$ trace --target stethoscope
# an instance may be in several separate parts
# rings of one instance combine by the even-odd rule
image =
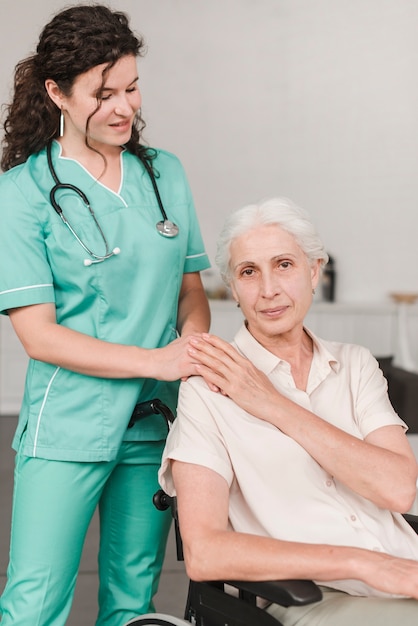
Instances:
[[[49,169],[55,183],[50,192],[50,201],[52,206],[63,222],[84,250],[91,257],[83,260],[84,266],[89,266],[96,263],[100,263],[120,253],[120,247],[115,247],[111,251],[107,240],[86,195],[77,187],[68,183],[63,183],[59,180],[52,162],[52,148],[50,142],[47,147],[47,160]],[[64,189],[71,190],[79,196],[87,208],[96,225],[105,246],[105,255],[99,255],[93,252],[82,240],[65,216],[62,209],[56,199],[56,192]],[[170,238],[176,237],[179,233],[179,229],[177,225],[169,220],[163,206],[154,175],[151,167],[145,159],[140,159],[150,177],[157,200],[163,219],[156,224],[156,228],[159,234],[165,237]]]

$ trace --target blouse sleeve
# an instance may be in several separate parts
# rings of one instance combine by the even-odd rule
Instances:
[[[167,440],[159,475],[160,485],[170,495],[174,495],[174,487],[169,460],[176,460],[206,467],[214,471],[223,477],[230,486],[234,475],[229,455],[222,435],[209,409],[204,400],[204,394],[199,393],[201,389],[193,383],[199,379],[195,378],[181,384],[178,403],[177,416]]]
[[[358,380],[358,387],[356,401],[356,413],[358,424],[364,438],[374,430],[381,427],[391,425],[401,425],[406,431],[408,427],[406,424],[396,413],[390,402],[387,383],[377,361],[367,349],[363,348],[360,353],[361,355]]]

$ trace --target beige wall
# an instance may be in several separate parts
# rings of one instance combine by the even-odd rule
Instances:
[[[181,157],[189,176],[206,244],[213,260],[216,237],[227,211],[270,195],[287,195],[310,211],[329,250],[338,259],[338,300],[343,302],[384,301],[393,290],[418,291],[418,36],[418,1],[410,0],[113,0],[109,5],[129,12],[134,28],[145,35],[150,50],[140,64],[144,114],[148,122],[146,137],[151,144],[174,151]],[[52,13],[69,4],[60,0],[0,0],[0,102],[6,101],[14,64],[34,49],[39,30]]]

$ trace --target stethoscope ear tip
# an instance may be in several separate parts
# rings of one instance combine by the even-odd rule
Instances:
[[[115,247],[112,251],[114,255],[116,255],[120,254],[121,251],[119,247]]]

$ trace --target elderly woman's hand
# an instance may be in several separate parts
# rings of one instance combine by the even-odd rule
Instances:
[[[197,363],[196,368],[211,389],[229,397],[242,408],[252,414],[266,420],[268,415],[267,407],[271,408],[273,403],[276,407],[281,395],[275,388],[266,375],[255,367],[248,359],[244,357],[229,343],[216,336],[205,333],[199,338],[191,338],[190,342],[194,348],[189,349],[190,354]]]

